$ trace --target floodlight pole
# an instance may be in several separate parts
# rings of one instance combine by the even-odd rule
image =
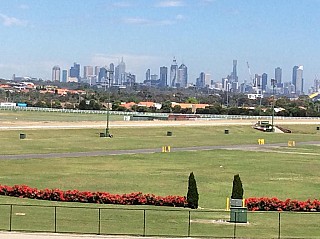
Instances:
[[[107,77],[106,75],[108,82],[108,94],[107,111],[107,124],[105,134],[106,137],[111,137],[109,130],[109,122],[110,106],[110,94],[111,86],[110,81],[111,83],[111,77],[113,73],[114,72],[110,70],[106,70]],[[109,75],[108,77],[108,73],[109,71]]]
[[[272,124],[271,122],[272,126],[272,132],[274,132],[274,113],[275,97],[275,85],[276,81],[275,79],[271,79],[272,89],[273,89],[272,91],[273,95],[272,104]]]

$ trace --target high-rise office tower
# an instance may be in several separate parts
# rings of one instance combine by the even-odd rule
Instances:
[[[93,66],[84,66],[83,70],[84,68],[83,74],[83,78],[86,79],[89,77],[93,76]]]
[[[100,69],[102,67],[98,66],[95,66],[94,75],[97,76],[99,75]]]
[[[303,73],[303,66],[300,65],[297,70],[296,81],[296,92],[299,96],[300,95],[304,93],[304,89],[303,84],[304,86]]]
[[[296,88],[297,73],[297,69],[300,68],[298,66],[294,66],[293,68],[292,77],[292,83],[295,87]]]
[[[238,82],[237,69],[237,60],[233,60],[233,64],[232,79],[233,82]]]
[[[68,78],[68,71],[67,70],[63,70],[62,73],[62,82],[66,83]]]
[[[177,80],[178,66],[175,58],[174,57],[173,62],[170,68],[170,86],[172,87],[176,87]]]
[[[127,81],[126,78],[126,74],[125,69],[126,71],[126,66],[123,60],[123,59],[122,57],[121,61],[115,69],[115,80],[116,84],[122,85]]]
[[[177,87],[187,87],[188,81],[188,76],[187,69],[186,65],[183,64],[182,63],[178,69],[177,85]]]
[[[275,68],[275,78],[274,78],[277,84],[281,84],[282,82],[282,69],[280,67],[276,67],[278,68]]]
[[[262,87],[261,87],[263,92],[266,91],[267,87],[267,81],[268,75],[265,73],[263,73],[261,77],[262,79]]]
[[[298,96],[299,95],[303,94],[303,83],[304,85],[303,78],[303,66],[301,65],[299,66],[295,66],[293,67],[292,82],[295,87],[295,92]]]
[[[105,82],[107,77],[107,71],[105,70],[108,70],[104,67],[101,67],[98,75],[98,82]]]
[[[150,81],[151,79],[151,72],[149,68],[146,72],[145,81]]]
[[[115,79],[114,81],[115,76],[114,78],[115,73],[114,75],[115,68],[113,63],[112,62],[109,66],[109,72],[110,70],[109,75],[112,85],[115,84]]]
[[[79,82],[80,78],[80,64],[76,63],[73,64],[75,65],[70,68],[69,76],[72,78],[77,78]]]
[[[54,66],[52,70],[52,81],[60,82],[61,71],[59,66]]]
[[[164,66],[162,67],[160,67],[160,79],[159,86],[162,87],[167,87],[167,82],[168,68]]]

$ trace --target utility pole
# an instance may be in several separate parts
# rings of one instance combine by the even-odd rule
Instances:
[[[272,105],[272,132],[274,132],[274,113],[275,97],[275,87],[276,81],[275,79],[271,79],[272,88],[273,90],[272,89],[273,94]]]
[[[108,80],[108,94],[107,111],[107,124],[105,133],[105,137],[109,137],[111,138],[114,136],[110,134],[109,129],[109,121],[110,107],[110,103],[111,99],[110,101],[111,88],[111,84],[110,84],[113,77],[112,78],[113,74],[113,71],[109,70],[106,70],[106,78],[107,76],[106,80]],[[109,72],[109,77],[108,75]],[[105,83],[106,85],[106,82]]]

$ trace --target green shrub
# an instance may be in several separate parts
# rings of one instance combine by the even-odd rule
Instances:
[[[193,172],[191,172],[189,177],[188,184],[188,188],[187,199],[188,207],[193,209],[197,209],[198,208],[198,204],[199,196],[197,188],[196,180],[195,180]]]
[[[241,180],[239,174],[235,175],[234,175],[232,191],[232,195],[231,198],[234,199],[243,199],[243,196],[244,192]]]

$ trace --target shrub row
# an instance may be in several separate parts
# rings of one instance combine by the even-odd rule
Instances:
[[[277,198],[271,198],[263,197],[261,198],[247,198],[245,201],[248,210],[253,211],[293,211],[314,212],[319,212],[320,210],[320,201],[315,199],[315,200],[300,201],[296,200],[287,199],[284,201],[280,200]]]
[[[120,194],[111,194],[107,192],[91,192],[85,191],[71,190],[63,191],[59,189],[46,189],[40,190],[24,185],[18,185],[12,186],[0,185],[0,195],[24,198],[55,201],[70,202],[92,203],[105,204],[137,205],[149,205],[162,206],[183,207],[187,206],[186,197],[180,196],[166,196],[164,197],[151,194],[142,194],[141,192],[137,192],[126,194],[118,195]]]

